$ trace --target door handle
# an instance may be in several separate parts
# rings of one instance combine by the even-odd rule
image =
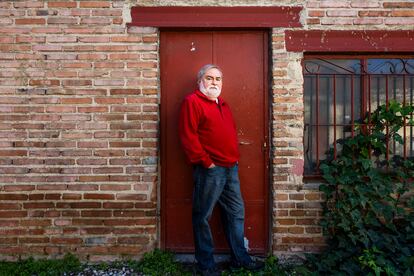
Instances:
[[[251,142],[241,141],[238,143],[241,145],[248,145],[253,144]]]

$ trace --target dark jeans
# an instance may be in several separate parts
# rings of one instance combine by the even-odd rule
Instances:
[[[238,165],[229,168],[217,166],[215,168],[207,169],[199,165],[194,166],[193,176],[195,184],[193,196],[193,205],[192,218],[195,246],[195,255],[198,265],[202,269],[207,269],[215,267],[213,255],[214,247],[210,227],[208,222],[211,216],[214,207],[218,201],[221,208],[221,215],[226,236],[231,252],[232,261],[239,263],[250,263],[251,259],[244,246],[244,206],[240,188],[240,184],[238,174]]]

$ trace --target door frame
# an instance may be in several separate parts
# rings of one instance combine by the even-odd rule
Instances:
[[[267,234],[264,235],[265,241],[264,255],[267,255],[271,250],[273,241],[272,236],[273,214],[273,196],[272,181],[273,167],[271,161],[271,156],[272,150],[271,143],[272,123],[270,115],[272,112],[272,102],[268,100],[272,98],[271,84],[273,79],[272,68],[271,41],[271,29],[267,28],[192,28],[159,28],[159,52],[162,48],[161,39],[161,33],[170,31],[177,32],[193,31],[196,32],[205,32],[212,31],[216,32],[227,31],[249,31],[258,30],[264,32],[263,54],[264,64],[263,73],[264,101],[265,111],[263,115],[266,126],[264,136],[265,140],[264,149],[264,179],[266,187],[265,204],[264,214],[266,223]],[[163,127],[164,123],[162,111],[162,100],[161,73],[163,70],[161,60],[161,55],[159,55],[160,94],[159,92],[160,102],[160,111],[159,154],[158,178],[157,199],[158,203],[157,212],[160,217],[158,221],[158,230],[159,244],[162,250],[166,248],[166,231],[165,227],[166,223],[165,204],[166,204],[164,195],[166,191],[166,186],[162,185],[164,181],[164,177],[162,168],[165,157],[165,153],[163,149],[165,139],[163,131]]]

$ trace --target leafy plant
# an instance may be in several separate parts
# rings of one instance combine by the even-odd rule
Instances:
[[[191,272],[185,271],[181,264],[174,260],[174,254],[170,252],[163,251],[156,249],[151,252],[145,253],[143,258],[139,264],[135,267],[133,267],[135,271],[141,272],[145,275],[157,276],[166,275],[191,275]]]
[[[294,268],[292,267],[281,266],[277,257],[275,256],[270,256],[268,257],[267,257],[265,262],[265,266],[261,271],[253,272],[242,268],[235,270],[231,270],[225,271],[221,274],[224,276],[271,276],[276,275],[281,276],[294,275],[298,275]]]
[[[28,276],[35,275],[40,276],[63,275],[64,272],[78,272],[81,268],[81,264],[79,260],[72,254],[66,254],[63,259],[55,260],[35,260],[31,258],[17,262],[0,262],[0,275],[9,276],[15,275],[24,276]]]
[[[395,101],[390,101],[387,105],[383,105],[356,125],[354,129],[354,136],[338,140],[340,151],[336,157],[331,150],[330,157],[321,164],[320,168],[327,183],[319,187],[326,197],[321,225],[328,239],[328,248],[321,256],[311,257],[311,268],[317,270],[319,274],[360,275],[364,274],[373,275],[414,275],[414,199],[409,197],[409,192],[413,190],[414,170],[414,163],[412,159],[402,157],[390,152],[394,144],[403,144],[403,139],[399,133],[400,129],[406,125],[413,123],[410,117],[414,109],[412,106],[403,106]]]

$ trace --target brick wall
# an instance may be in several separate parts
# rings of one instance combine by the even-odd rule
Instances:
[[[2,259],[13,259],[19,256],[38,255],[56,256],[71,251],[86,259],[107,260],[126,254],[137,256],[157,246],[159,242],[157,233],[158,147],[159,103],[158,30],[154,28],[125,27],[130,18],[130,7],[137,4],[152,6],[193,5],[191,1],[122,0],[103,1],[0,1],[0,254]],[[318,223],[321,198],[317,185],[303,182],[303,83],[301,63],[303,53],[286,53],[284,28],[271,29],[272,62],[273,66],[272,106],[273,146],[273,205],[272,220],[273,252],[280,255],[320,250],[324,243]],[[301,21],[304,29],[412,29],[414,24],[413,1],[300,1],[277,1],[277,5],[303,6]],[[241,0],[235,1],[201,0],[196,5],[276,5],[272,0]]]
[[[320,204],[323,200],[322,194],[318,191],[319,183],[314,181],[303,181],[303,174],[304,155],[303,148],[303,129],[304,125],[303,108],[303,92],[302,61],[304,53],[290,53],[285,50],[285,29],[273,29],[272,34],[273,70],[273,145],[274,149],[273,164],[273,193],[274,197],[273,212],[273,253],[282,256],[301,255],[305,252],[317,252],[323,249],[325,242],[318,224],[321,217],[321,208]],[[303,9],[301,20],[304,27],[295,29],[327,30],[412,30],[414,26],[414,3],[410,1],[338,1],[325,0],[321,1],[302,1]]]
[[[316,29],[404,29],[413,29],[414,21],[414,1],[383,1],[347,0],[343,1],[327,0],[325,1],[306,1],[305,5],[307,14],[306,23],[309,28]]]
[[[91,260],[107,259],[114,255],[128,254],[137,255],[156,246],[156,237],[158,98],[158,42],[157,30],[152,28],[126,28],[123,16],[125,3],[121,1],[1,1],[0,6],[0,50],[0,234],[0,254],[4,256],[17,256],[21,254],[56,255],[66,252],[73,252]]]

